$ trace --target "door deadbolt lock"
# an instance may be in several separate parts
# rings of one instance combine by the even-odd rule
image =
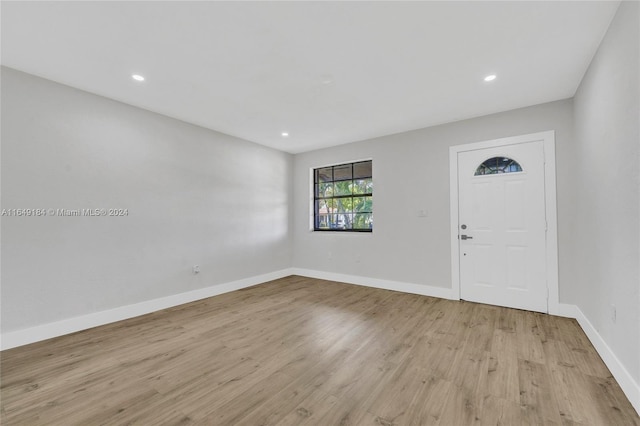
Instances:
[[[461,229],[465,230],[466,228],[467,230],[467,225],[466,224],[462,224],[461,227]]]

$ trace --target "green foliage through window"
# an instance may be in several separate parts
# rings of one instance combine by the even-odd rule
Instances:
[[[371,232],[373,228],[373,196],[372,161],[369,160],[314,169],[314,231],[336,231]]]

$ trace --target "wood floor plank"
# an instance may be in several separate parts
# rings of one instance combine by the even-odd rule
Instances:
[[[291,381],[291,377],[279,372],[275,372],[259,381],[254,384],[236,397],[231,399],[227,402],[214,410],[209,414],[198,421],[196,424],[207,425],[234,425],[239,424],[242,419],[250,415],[258,409],[276,393],[281,389],[286,388]]]
[[[497,352],[490,352],[488,357],[485,387],[485,393],[494,397],[515,403],[520,403],[520,386],[518,376],[518,359],[514,354]]]
[[[336,405],[330,410],[325,412],[323,416],[320,416],[315,424],[320,425],[358,426],[361,426],[371,422],[371,415],[364,408],[365,403],[362,402],[361,398],[348,396],[339,399]]]
[[[623,394],[613,378],[612,377],[604,378],[585,375],[584,378],[587,385],[585,390],[590,396],[589,401],[592,403],[590,412],[593,413],[589,421],[595,423],[617,425],[626,424],[636,426],[640,426],[640,418],[636,417],[629,417],[625,414],[632,410],[632,406],[628,400]]]
[[[477,404],[477,398],[469,388],[462,388],[452,384],[448,394],[447,401],[445,402],[442,414],[438,421],[438,425],[446,426],[451,425],[475,425],[480,419],[480,408]]]
[[[521,314],[521,320],[516,323],[516,330],[517,342],[516,346],[519,359],[529,360],[534,362],[545,363],[545,357],[541,337],[542,335],[536,319],[535,313],[523,311]]]
[[[408,423],[410,418],[418,417],[413,411],[418,410],[427,391],[428,385],[432,383],[431,379],[424,369],[417,369],[413,367],[411,360],[408,359],[392,372],[384,389],[370,405],[367,411],[376,415],[377,423],[393,425],[393,424]]]
[[[519,404],[514,402],[499,398],[489,394],[483,401],[480,417],[477,423],[482,426],[504,426],[529,424],[522,416],[522,410]]]
[[[294,276],[100,327],[0,352],[0,420],[3,425],[199,425],[356,425],[360,426],[469,425],[640,425],[640,419],[575,320],[462,301],[453,301]]]
[[[417,406],[412,408],[407,417],[406,425],[435,425],[440,424],[440,420],[443,414],[445,406],[449,398],[449,394],[453,388],[453,384],[448,381],[434,377],[430,377],[427,381],[426,386],[416,402]]]
[[[307,426],[320,424],[318,420],[334,410],[338,402],[338,398],[332,395],[326,393],[316,388],[310,395],[294,407],[295,408],[276,424],[279,426]]]
[[[531,424],[555,424],[560,425],[562,421],[556,395],[557,390],[553,389],[548,370],[546,365],[537,363],[532,361],[519,359],[518,364],[521,406],[524,410],[526,421]]]

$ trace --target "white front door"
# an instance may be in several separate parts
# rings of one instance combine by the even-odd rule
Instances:
[[[511,145],[458,152],[458,239],[461,299],[541,312],[547,312],[545,189],[544,148],[542,140]]]

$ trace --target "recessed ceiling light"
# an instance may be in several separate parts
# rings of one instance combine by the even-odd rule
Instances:
[[[497,76],[495,74],[491,74],[491,75],[486,76],[484,79],[485,82],[489,82],[495,80]]]
[[[132,78],[137,81],[144,81],[145,79],[142,75],[136,74],[132,74]]]
[[[289,133],[287,132],[283,132],[281,133],[282,137],[288,137],[289,135]]]

